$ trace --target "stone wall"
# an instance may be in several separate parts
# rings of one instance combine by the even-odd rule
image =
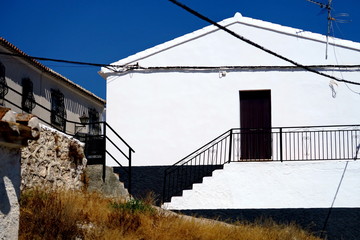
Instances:
[[[38,186],[45,186],[51,188],[80,189],[84,184],[84,171],[86,167],[86,160],[83,149],[83,143],[71,137],[45,126],[41,126],[40,137],[37,141],[30,141],[28,146],[22,149],[21,158],[21,190]]]
[[[86,166],[87,162],[84,152],[84,144],[69,136],[51,128],[44,126],[40,126],[39,121],[36,117],[30,114],[18,114],[7,108],[0,107],[0,240],[11,239],[18,239],[19,218],[20,208],[19,204],[20,194],[20,190],[36,187],[47,187],[51,189],[59,188],[70,189],[82,189],[83,186],[89,187],[89,190],[102,192],[107,195],[127,197],[128,193],[111,169],[107,169],[107,174],[104,183],[102,180],[102,168],[96,167],[86,173]]]

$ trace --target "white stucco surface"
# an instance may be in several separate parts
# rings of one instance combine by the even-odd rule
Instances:
[[[318,162],[274,162],[252,163],[239,162],[225,165],[223,170],[215,170],[212,177],[205,177],[202,184],[194,184],[192,190],[185,190],[182,197],[172,197],[171,203],[165,203],[163,207],[169,209],[238,209],[305,208],[329,208],[334,200],[334,207],[349,208],[360,207],[360,161],[320,161]],[[340,186],[337,196],[336,194],[339,184]]]
[[[19,219],[20,209],[19,205],[20,187],[21,180],[20,173],[20,149],[11,149],[4,147],[0,147],[0,214],[0,240],[13,240],[18,239]]]
[[[360,87],[339,82],[329,85],[332,80],[301,69],[263,69],[259,68],[238,70],[199,70],[193,69],[153,70],[132,70],[124,73],[125,67],[116,72],[103,68],[101,74],[107,79],[107,121],[137,151],[133,156],[133,165],[141,166],[162,165],[171,165],[229,129],[240,127],[240,110],[239,91],[258,90],[271,90],[271,119],[273,127],[310,126],[348,124],[357,124],[360,117],[360,112],[355,108],[360,102]],[[289,66],[290,64],[243,42],[212,25],[116,62],[117,65],[138,64],[142,67],[181,66]],[[307,65],[358,64],[360,57],[360,43],[331,38],[328,59],[324,58],[326,41],[325,36],[244,17],[238,14],[233,18],[224,20],[221,24],[249,39],[267,48],[302,64]],[[360,69],[346,69],[331,68],[318,70],[330,75],[354,81],[360,79]],[[117,166],[111,159],[107,157],[107,165]]]

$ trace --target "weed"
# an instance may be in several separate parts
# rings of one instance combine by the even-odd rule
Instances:
[[[136,199],[132,199],[124,203],[113,202],[111,203],[111,207],[118,210],[124,210],[128,211],[132,213],[154,213],[155,210],[154,209],[151,205],[147,204],[141,200]]]
[[[22,195],[20,202],[22,206],[32,206],[25,208],[21,208],[20,229],[20,233],[25,233],[20,235],[21,239],[73,239],[78,236],[83,235],[76,225],[77,221],[79,220],[69,202],[61,198],[61,195],[56,192],[49,191],[45,192],[40,190],[31,190],[31,191]]]

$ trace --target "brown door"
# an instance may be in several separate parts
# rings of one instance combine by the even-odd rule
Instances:
[[[271,94],[270,90],[264,90],[262,91],[240,91],[240,120],[241,130],[241,160],[271,160]]]

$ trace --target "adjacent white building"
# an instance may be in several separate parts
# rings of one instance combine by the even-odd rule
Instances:
[[[79,117],[84,116],[89,117],[90,122],[98,122],[104,120],[105,101],[99,97],[37,61],[31,58],[25,53],[5,39],[0,37],[0,105],[10,108],[14,111],[21,112],[31,113],[39,117],[42,122],[53,127],[70,134],[74,134],[79,131],[86,133],[94,132],[94,127],[76,127],[74,122],[80,123]]]

